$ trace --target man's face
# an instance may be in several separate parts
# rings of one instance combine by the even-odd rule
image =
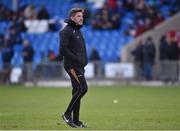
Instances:
[[[79,25],[83,25],[83,13],[82,12],[78,12],[73,16],[71,16],[71,18],[75,23]]]

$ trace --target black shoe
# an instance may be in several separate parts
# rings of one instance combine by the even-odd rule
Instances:
[[[74,123],[70,115],[69,116],[64,114],[63,112],[62,116],[63,120],[71,127],[76,128],[77,127]]]
[[[76,122],[73,123],[77,126],[76,127],[82,128],[86,128],[88,126],[85,125],[80,121]]]

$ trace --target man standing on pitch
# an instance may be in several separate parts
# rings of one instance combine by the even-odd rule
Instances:
[[[87,64],[87,55],[86,50],[85,41],[82,34],[80,30],[83,24],[83,9],[79,8],[74,8],[69,11],[69,18],[64,21],[68,24],[60,31],[60,52],[63,57],[64,67],[69,76],[70,76],[72,85],[72,98],[65,112],[63,113],[62,117],[63,119],[69,126],[74,127],[86,127],[79,119],[80,106],[81,98],[84,96],[88,89],[85,77],[84,76],[84,72],[85,72],[84,68]]]

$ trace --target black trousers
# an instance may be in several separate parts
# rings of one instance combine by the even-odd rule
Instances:
[[[76,67],[71,68],[65,67],[66,72],[67,72],[71,79],[72,87],[73,88],[72,91],[72,97],[70,102],[65,113],[67,115],[71,115],[72,111],[73,113],[73,121],[77,122],[78,120],[79,122],[79,115],[80,109],[81,99],[86,93],[88,89],[87,83],[85,78],[84,75],[84,68]]]

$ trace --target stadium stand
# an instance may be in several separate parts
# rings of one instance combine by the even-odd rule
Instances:
[[[64,1],[60,0],[52,0],[54,1],[46,0],[18,0],[18,11],[23,11],[28,5],[34,5],[36,12],[40,10],[41,6],[44,6],[47,10],[50,17],[47,21],[54,20],[58,20],[63,28],[62,20],[66,18],[68,10],[72,7],[77,6],[83,7],[88,9],[91,15],[90,19],[87,23],[82,30],[84,33],[87,44],[87,51],[89,57],[91,50],[91,48],[94,47],[98,50],[102,61],[105,62],[118,62],[121,58],[121,50],[126,44],[131,42],[138,36],[150,29],[153,29],[155,26],[163,21],[168,19],[179,11],[179,7],[177,3],[178,0],[170,0],[172,1],[164,0],[160,1],[148,0],[137,0],[133,1],[123,0],[116,0],[117,11],[120,15],[119,21],[120,27],[116,29],[94,29],[91,24],[91,20],[94,19],[92,14],[100,13],[98,12],[103,9],[101,7],[97,8],[94,3],[90,1],[84,2],[78,2],[74,0],[68,0]],[[28,39],[32,45],[35,51],[33,62],[34,67],[42,61],[43,57],[48,55],[48,50],[53,50],[58,57],[59,38],[58,33],[57,27],[54,32],[49,30],[41,33],[35,33],[26,31],[20,32],[21,39]],[[15,16],[14,8],[12,0],[1,0],[0,4],[1,9],[9,10],[6,12],[14,12],[6,19],[0,18],[0,33],[5,35],[13,24],[13,13]],[[22,49],[22,44],[19,45],[12,48],[15,52],[12,58],[11,62],[12,66],[20,66],[23,64],[22,57],[21,53],[18,52]],[[113,12],[113,5],[109,5],[108,11]],[[154,23],[152,23],[151,19],[157,19],[159,20]],[[104,3],[108,4],[109,0],[105,0]],[[0,62],[0,67],[2,67],[3,62]],[[140,30],[138,33],[138,29]]]

